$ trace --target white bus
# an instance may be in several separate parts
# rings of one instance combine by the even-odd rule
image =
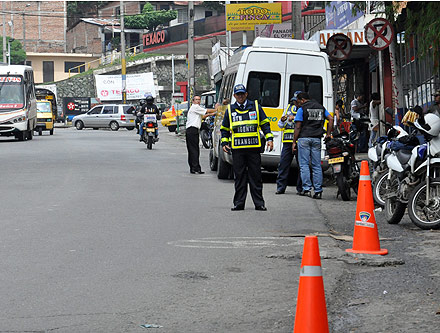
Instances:
[[[274,148],[272,152],[262,151],[262,168],[268,171],[276,171],[282,147],[282,133],[277,124],[295,91],[301,91],[308,92],[311,98],[322,104],[329,112],[333,114],[333,99],[332,76],[327,54],[320,51],[319,45],[314,41],[279,39],[257,37],[252,45],[236,53],[232,56],[224,74],[219,94],[218,102],[228,98],[232,104],[236,101],[233,95],[233,87],[240,83],[246,86],[249,100],[257,100],[270,120],[271,129],[274,136]],[[215,126],[213,133],[213,148],[210,153],[210,169],[217,172],[218,178],[225,179],[231,175],[232,155],[224,153],[220,146],[221,135],[220,129],[226,107],[222,105],[216,117]]]
[[[37,112],[35,91],[33,70],[31,66],[17,65],[10,65],[0,64],[0,136],[13,136],[20,141],[29,140],[33,139],[33,131],[37,123]]]

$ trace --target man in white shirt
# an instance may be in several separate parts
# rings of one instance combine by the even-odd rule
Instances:
[[[195,174],[204,174],[199,163],[200,148],[199,147],[199,132],[201,125],[202,119],[215,114],[215,109],[205,109],[200,106],[201,101],[201,97],[197,95],[193,96],[192,104],[187,114],[186,131],[186,141],[188,153],[188,162],[190,169],[190,173]]]
[[[371,97],[372,99],[370,103],[370,130],[369,147],[372,147],[373,143],[376,138],[378,129],[379,129],[379,105],[381,104],[380,95],[377,93],[373,93]]]

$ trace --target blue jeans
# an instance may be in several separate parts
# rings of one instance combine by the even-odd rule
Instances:
[[[370,134],[369,143],[369,147],[370,149],[373,145],[375,141],[377,135],[377,131],[375,131],[371,130]]]
[[[312,183],[310,173],[310,163],[313,175],[313,185],[315,193],[322,192],[322,187],[323,177],[321,165],[321,138],[298,138],[298,154],[303,190],[306,191],[311,191],[312,187]]]

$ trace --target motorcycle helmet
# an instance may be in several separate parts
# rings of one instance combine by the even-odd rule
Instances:
[[[140,106],[143,106],[145,104],[145,100],[140,100],[139,102]]]
[[[154,97],[150,94],[146,95],[146,99],[145,97],[147,103],[150,104],[154,102]]]
[[[437,115],[430,113],[428,113],[418,119],[414,124],[416,128],[425,133],[431,135],[429,136],[435,137],[439,135],[440,131],[440,119]]]

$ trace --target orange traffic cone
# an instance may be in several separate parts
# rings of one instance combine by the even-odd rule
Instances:
[[[352,249],[347,249],[346,252],[384,255],[388,253],[388,249],[381,249],[379,239],[377,226],[374,213],[374,206],[371,182],[369,171],[368,162],[363,159],[361,166],[360,176],[358,190],[357,206],[355,220],[355,224]]]
[[[172,116],[176,116],[176,113],[174,105],[172,105]]]
[[[329,332],[326,306],[324,288],[319,250],[318,238],[315,236],[306,236],[304,244],[299,283],[294,329],[294,333],[300,333],[307,332],[314,333]]]

